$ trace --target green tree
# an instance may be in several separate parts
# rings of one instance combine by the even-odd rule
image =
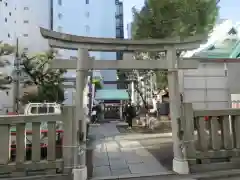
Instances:
[[[97,90],[102,89],[102,87],[101,80],[97,79],[93,79],[92,82],[92,84],[96,85],[95,86],[96,91]]]
[[[2,68],[6,66],[10,65],[10,62],[8,61],[6,56],[10,55],[14,53],[14,47],[8,44],[4,43],[3,44],[1,40],[0,43],[0,67]],[[0,90],[10,89],[5,85],[12,83],[10,82],[12,82],[12,78],[7,75],[2,73],[1,71],[0,74]]]
[[[29,81],[25,81],[25,86],[28,87],[35,86],[37,90],[32,92],[31,91],[24,94],[25,95],[21,98],[23,103],[32,102],[45,102],[43,101],[52,102],[56,102],[60,103],[64,101],[64,90],[62,85],[63,81],[62,75],[63,77],[63,75],[66,71],[62,69],[51,69],[49,68],[49,64],[54,58],[56,54],[57,53],[52,50],[50,50],[50,51],[32,56],[31,57],[26,54],[23,54],[21,58],[22,58],[23,69],[21,70],[24,72],[29,76]]]
[[[134,19],[132,25],[132,33],[133,39],[147,39],[149,38],[160,39],[179,36],[182,37],[190,36],[198,34],[209,33],[213,29],[216,20],[218,16],[218,5],[219,0],[180,0],[146,0],[144,5],[140,11],[137,11],[134,7],[132,10]],[[157,79],[159,85],[166,86],[167,83],[166,72],[157,72]],[[160,55],[155,53],[149,55],[153,59]]]

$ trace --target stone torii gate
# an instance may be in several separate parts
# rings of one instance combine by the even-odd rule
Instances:
[[[189,173],[188,163],[181,148],[182,140],[180,135],[181,128],[180,124],[181,110],[181,104],[178,79],[178,69],[194,69],[198,68],[198,61],[194,59],[185,59],[177,58],[176,51],[181,50],[188,50],[198,48],[200,43],[207,38],[207,36],[191,37],[183,39],[180,38],[160,40],[131,40],[107,38],[98,38],[78,36],[51,31],[43,28],[39,28],[43,37],[49,40],[49,45],[54,48],[60,48],[74,50],[78,50],[78,60],[58,59],[53,60],[50,68],[76,69],[76,117],[73,130],[74,164],[73,169],[74,179],[86,179],[86,171],[85,152],[83,152],[79,159],[79,149],[85,149],[86,133],[86,124],[83,113],[83,90],[85,86],[85,80],[87,72],[92,69],[101,70],[109,69],[110,70],[120,69],[129,70],[133,69],[142,70],[168,70],[168,78],[170,98],[170,111],[172,123],[172,132],[174,157],[173,162],[173,170],[178,173],[184,174]],[[88,51],[101,51],[114,52],[118,51],[131,52],[155,52],[166,51],[166,59],[154,60],[151,61],[147,60],[136,60],[132,59],[124,60],[94,60],[89,57]]]

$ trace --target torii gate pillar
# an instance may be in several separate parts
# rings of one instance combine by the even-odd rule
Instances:
[[[174,154],[173,165],[173,170],[174,172],[178,172],[182,174],[187,174],[189,173],[189,169],[188,162],[185,158],[183,152],[181,148],[182,144],[182,137],[178,137],[181,130],[181,118],[180,120],[181,114],[181,97],[179,89],[178,72],[179,71],[169,71],[168,74],[168,87],[169,91],[170,109],[170,117],[172,121],[171,125],[172,129],[173,149]],[[176,49],[172,48],[168,49],[167,54],[168,66],[173,69],[178,64],[178,60],[176,54]]]

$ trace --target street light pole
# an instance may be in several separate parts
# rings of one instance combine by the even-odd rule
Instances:
[[[16,112],[19,113],[19,104],[20,88],[20,65],[19,48],[19,40],[17,37],[16,44],[16,50],[14,62],[14,75],[13,82],[14,80],[13,87],[13,112],[16,113]]]

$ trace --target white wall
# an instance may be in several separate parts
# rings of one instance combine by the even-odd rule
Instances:
[[[181,80],[183,87],[182,94],[183,92],[183,101],[193,103],[194,109],[219,109],[228,108],[230,99],[229,94],[229,89],[227,84],[228,78],[225,74],[224,68],[224,64],[220,63],[216,64],[217,63],[207,63],[203,64],[201,63],[197,70],[184,70]]]
[[[132,38],[132,23],[128,23],[127,26],[127,38],[130,39]]]
[[[179,71],[180,88],[183,95],[184,102],[189,102],[193,103],[194,109],[218,109],[229,108],[231,104],[230,101],[230,91],[228,83],[230,77],[226,75],[225,67],[224,63],[201,63],[198,68],[199,69],[193,70],[185,70]],[[217,24],[210,36],[207,43],[201,45],[198,49],[191,51],[186,52],[183,57],[190,57],[196,53],[200,52],[205,49],[206,49],[214,44],[218,41],[227,37],[229,32],[235,25],[229,20],[225,20],[218,24]],[[229,73],[234,69],[230,69]],[[232,72],[238,72],[236,70]]]

